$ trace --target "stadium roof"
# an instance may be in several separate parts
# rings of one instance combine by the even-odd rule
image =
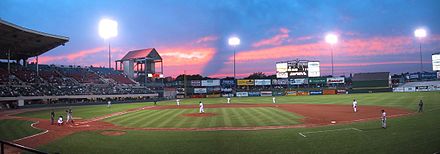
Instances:
[[[160,60],[161,62],[162,58],[161,57],[155,49],[156,48],[147,48],[149,49],[145,49],[129,51],[120,61],[133,60],[142,59],[146,59],[155,60],[153,61]]]
[[[0,19],[0,59],[8,59],[8,50],[11,54],[11,59],[24,59],[40,55],[52,49],[64,44],[69,41],[69,37],[60,36],[37,31],[25,28],[8,22]]]
[[[358,73],[354,74],[352,81],[363,81],[380,80],[389,80],[390,76],[390,72],[374,72],[372,73]]]

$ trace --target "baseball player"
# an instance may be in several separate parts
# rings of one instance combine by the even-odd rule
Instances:
[[[51,125],[55,124],[54,123],[55,114],[53,110],[52,110],[50,114]]]
[[[72,114],[72,110],[70,107],[67,111],[66,109],[67,116],[66,125],[69,121],[73,124],[74,123]]]
[[[63,117],[61,116],[59,116],[59,118],[57,122],[58,122],[58,126],[64,125],[63,124]]]
[[[354,112],[357,112],[357,102],[355,98],[353,101],[353,108]]]
[[[180,99],[177,99],[176,102],[177,106],[180,106]]]
[[[229,96],[227,99],[227,103],[230,104],[230,102],[231,98]]]
[[[421,99],[418,105],[419,107],[418,112],[423,112],[423,102]]]
[[[382,110],[381,120],[382,124],[382,128],[384,128],[385,130],[386,126],[386,114],[385,110]]]
[[[204,106],[202,102],[200,100],[199,105],[199,113],[204,113]]]
[[[107,106],[108,108],[111,107],[111,101],[110,100],[107,102],[108,104]]]
[[[273,104],[277,103],[276,102],[276,98],[274,97],[271,99],[273,100]]]

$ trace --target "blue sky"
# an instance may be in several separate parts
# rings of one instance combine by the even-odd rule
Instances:
[[[169,0],[158,1],[110,0],[103,1],[69,0],[63,1],[49,0],[1,0],[0,5],[0,18],[18,25],[40,31],[69,37],[70,41],[65,46],[59,47],[40,56],[43,63],[107,66],[106,42],[98,36],[98,21],[103,18],[110,18],[119,22],[119,36],[110,40],[114,58],[118,59],[131,50],[154,47],[164,58],[165,76],[176,76],[184,71],[217,77],[231,75],[233,48],[227,45],[227,39],[231,36],[239,36],[242,43],[236,47],[237,55],[237,75],[244,76],[253,72],[275,73],[275,61],[294,59],[308,59],[321,61],[322,74],[330,74],[330,46],[324,42],[324,35],[330,32],[338,34],[340,40],[335,47],[335,71],[337,75],[359,72],[389,71],[394,73],[419,71],[418,46],[422,41],[424,70],[432,70],[431,62],[431,53],[440,52],[440,1],[436,0],[374,0],[343,0],[339,1],[321,0],[311,1],[275,0]],[[428,31],[428,37],[420,41],[414,38],[413,33],[417,27],[425,27]]]

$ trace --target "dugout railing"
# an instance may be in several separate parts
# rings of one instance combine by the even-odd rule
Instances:
[[[41,154],[49,154],[46,152],[40,151],[32,148],[21,145],[14,143],[2,140],[0,140],[0,154],[6,154],[7,150],[6,152],[6,146],[10,146],[11,147],[19,150],[26,151],[26,153],[30,153]]]

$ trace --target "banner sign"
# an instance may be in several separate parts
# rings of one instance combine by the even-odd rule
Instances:
[[[347,90],[342,89],[338,89],[340,90],[337,90],[337,94],[347,94]]]
[[[288,85],[289,81],[288,79],[272,79],[272,85]]]
[[[307,91],[298,91],[297,94],[297,96],[305,96],[309,95],[309,92]]]
[[[234,80],[221,80],[221,85],[224,86],[230,86],[235,85],[235,84]]]
[[[326,95],[332,95],[336,94],[336,90],[330,89],[325,89],[324,91],[323,89],[323,94]]]
[[[271,85],[271,80],[269,79],[255,79],[255,85]]]
[[[222,94],[222,97],[231,97],[235,96],[231,93],[226,93],[228,94]]]
[[[297,95],[297,91],[286,91],[286,95],[289,96],[296,96]]]
[[[273,96],[284,96],[284,92],[282,91],[274,91],[272,92]]]
[[[337,84],[341,83],[345,83],[345,78],[343,77],[330,77],[332,78],[327,78],[327,84],[333,84],[337,83]]]
[[[291,85],[299,85],[306,84],[307,80],[304,78],[301,78],[297,79],[289,79],[290,86]]]
[[[202,80],[201,82],[201,86],[220,86],[220,80]]]
[[[241,80],[237,80],[237,85],[242,86],[247,86],[254,85],[254,80],[252,79],[239,79]]]
[[[222,96],[219,94],[209,94],[211,95],[206,95],[207,98],[217,98]]]
[[[318,62],[308,62],[308,77],[319,77],[320,75],[320,63]]]
[[[207,93],[207,89],[205,88],[194,88],[194,93],[199,94]]]
[[[262,91],[260,92],[261,96],[272,96],[272,91]]]
[[[260,96],[260,92],[248,92],[248,96]]]
[[[277,72],[276,75],[277,78],[288,78],[288,73],[286,72]]]
[[[309,78],[308,81],[309,84],[325,84],[327,80],[326,78]]]
[[[201,86],[201,81],[199,80],[191,80],[191,86],[196,87]]]
[[[248,92],[236,92],[236,96],[239,97],[248,97]]]
[[[312,95],[321,95],[324,93],[321,91],[310,91],[309,94]]]
[[[208,87],[207,90],[208,93],[213,93],[222,91],[221,90],[221,88],[219,87]]]
[[[221,91],[224,92],[232,92],[232,88],[221,88]]]

